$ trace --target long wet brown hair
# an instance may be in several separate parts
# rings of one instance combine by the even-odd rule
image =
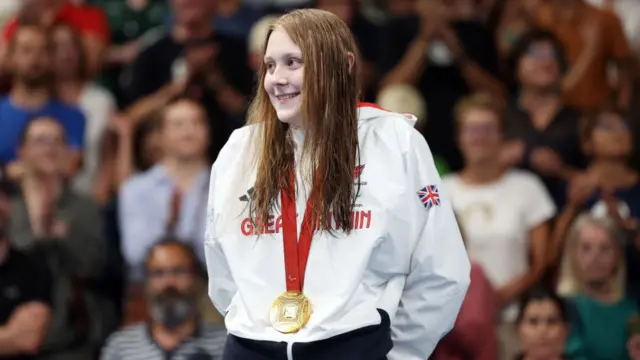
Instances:
[[[303,175],[303,179],[313,185],[310,197],[314,204],[312,215],[321,230],[339,229],[347,233],[351,230],[351,213],[354,203],[354,170],[357,163],[358,151],[357,130],[358,126],[357,107],[359,92],[357,60],[350,63],[349,52],[358,60],[357,46],[348,26],[330,12],[314,9],[305,9],[291,12],[280,17],[270,28],[265,43],[265,49],[273,29],[283,28],[295,44],[301,48],[304,67],[304,82],[301,108],[305,138],[302,150],[302,160],[312,166],[302,166],[302,169],[311,169]],[[294,145],[288,131],[289,125],[280,121],[263,86],[266,69],[264,62],[260,67],[257,94],[249,109],[248,124],[258,124],[255,134],[257,175],[251,206],[251,216],[258,229],[265,225],[265,221],[275,208],[281,189],[289,190],[289,175],[294,165]]]

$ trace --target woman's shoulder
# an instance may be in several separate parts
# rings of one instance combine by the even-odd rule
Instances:
[[[255,146],[257,142],[254,135],[256,131],[260,129],[261,124],[253,124],[244,126],[233,131],[225,144],[220,151],[212,167],[216,172],[216,176],[233,171],[240,171],[241,165],[245,165],[250,164],[252,160],[255,160]],[[249,170],[244,167],[241,168],[244,170]]]
[[[253,136],[258,129],[260,128],[261,124],[254,124],[252,125],[246,125],[233,131],[225,144],[222,148],[216,160],[216,163],[222,160],[224,160],[230,157],[236,157],[240,154],[237,152],[245,152],[249,145],[255,143]]]
[[[359,114],[360,141],[366,145],[372,142],[379,151],[381,147],[388,147],[389,151],[397,150],[401,152],[406,153],[419,142],[426,142],[423,136],[414,127],[418,119],[413,114],[404,114],[385,110],[376,106],[371,105],[369,106],[360,106]]]

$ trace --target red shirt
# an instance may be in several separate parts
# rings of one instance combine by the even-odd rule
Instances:
[[[497,312],[495,294],[493,289],[480,265],[472,262],[471,267],[471,283],[453,329],[439,342],[430,360],[460,360],[464,359],[483,360],[498,360],[498,343],[496,331],[497,325]]]
[[[110,38],[110,31],[106,14],[98,7],[86,5],[80,6],[74,5],[70,3],[65,3],[60,9],[56,17],[56,21],[69,25],[82,35],[89,35],[96,36],[105,42],[108,42]],[[3,37],[6,42],[12,37],[19,25],[18,19],[14,18],[8,22],[3,31]]]

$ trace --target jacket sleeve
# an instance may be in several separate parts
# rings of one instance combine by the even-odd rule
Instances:
[[[407,175],[406,208],[406,218],[411,226],[409,242],[412,249],[408,274],[395,317],[392,323],[392,338],[395,345],[388,356],[389,360],[421,360],[428,359],[440,339],[452,329],[470,283],[470,264],[450,201],[446,194],[442,192],[440,178],[437,172],[431,152],[424,138],[414,128],[409,131],[401,131],[407,136],[400,136],[399,142],[409,148],[404,153],[404,161]],[[432,184],[440,197],[430,206],[422,203],[420,195],[418,191]]]
[[[209,296],[217,310],[224,316],[237,290],[235,283],[232,277],[230,269],[221,245],[217,240],[215,229],[216,217],[214,209],[215,204],[214,202],[216,175],[216,165],[214,164],[212,168],[210,179],[205,236],[205,243],[204,241],[206,264],[209,282],[209,288],[208,292]]]

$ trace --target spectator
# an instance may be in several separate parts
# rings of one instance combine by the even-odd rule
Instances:
[[[500,155],[503,144],[504,122],[500,112],[500,107],[490,95],[478,94],[461,101],[456,110],[459,142],[465,163],[463,170],[456,174],[444,176],[443,185],[451,197],[454,209],[459,215],[466,232],[466,241],[469,257],[480,264],[496,290],[498,303],[502,309],[500,330],[501,359],[512,359],[517,350],[517,341],[513,327],[517,314],[515,303],[519,296],[539,281],[546,267],[550,226],[548,222],[555,214],[555,206],[540,180],[532,174],[524,171],[507,169],[500,163]]]
[[[221,34],[243,41],[247,38],[254,23],[260,19],[263,15],[263,11],[255,7],[247,5],[241,0],[215,0],[215,7],[214,28]]]
[[[471,259],[471,283],[453,329],[439,342],[430,359],[431,360],[498,360],[498,348],[496,313],[497,311],[495,293],[481,266]],[[465,234],[462,239],[466,242]],[[465,232],[461,225],[461,232]]]
[[[570,65],[566,75],[563,80],[563,91],[567,104],[585,110],[593,110],[605,105],[611,96],[615,95],[615,105],[622,109],[628,110],[631,102],[631,88],[632,80],[628,46],[621,23],[615,14],[607,10],[602,10],[590,5],[584,0],[553,0],[542,2],[537,15],[538,25],[553,32],[565,46]],[[616,82],[611,81],[607,71],[609,64],[614,64],[616,71]]]
[[[71,106],[77,107],[82,110],[86,118],[82,167],[73,180],[73,187],[78,193],[89,196],[93,195],[93,188],[100,159],[99,152],[108,125],[109,119],[116,111],[114,97],[105,89],[88,81],[86,58],[80,37],[71,27],[60,23],[52,29],[54,52],[53,72],[57,95],[60,100]]]
[[[85,286],[89,280],[95,278],[102,269],[105,246],[101,215],[98,206],[89,199],[76,194],[65,184],[61,163],[65,153],[64,130],[59,122],[51,118],[39,117],[28,123],[20,140],[20,160],[24,166],[24,175],[21,181],[21,193],[12,200],[10,240],[17,249],[39,257],[40,261],[48,266],[53,278],[52,323],[45,339],[39,359],[54,360],[84,360],[93,353],[90,342],[91,336],[100,336],[92,331],[91,325],[102,316],[109,316],[104,308],[93,308],[85,300],[94,294]]]
[[[134,174],[146,171],[160,161],[162,157],[161,130],[161,121],[155,116],[148,118],[136,126],[129,118],[121,114],[117,114],[110,117],[111,132],[107,133],[101,148],[99,174],[94,185],[94,197],[101,203],[108,203],[126,181]]]
[[[535,11],[537,7],[538,0],[526,0],[522,1],[504,0],[497,0],[494,4],[493,8],[487,21],[489,26],[494,30],[497,44],[502,59],[506,59],[510,53],[513,46],[519,41],[521,37],[532,29],[535,25]]]
[[[519,313],[517,320],[518,335],[522,348],[522,354],[516,360],[534,359],[557,360],[563,359],[568,360],[577,358],[564,356],[564,350],[569,332],[570,324],[569,316],[565,302],[555,294],[540,288],[535,288],[525,294],[520,302]]]
[[[34,360],[38,354],[49,325],[51,317],[51,277],[47,270],[36,258],[28,256],[12,247],[7,237],[8,231],[6,214],[0,214],[0,360]],[[5,197],[1,193],[0,197]]]
[[[571,335],[567,347],[567,354],[571,356],[600,359],[630,359],[629,349],[634,349],[630,345],[640,340],[638,334],[631,335],[628,331],[627,323],[631,316],[639,312],[636,302],[625,295],[625,275],[622,242],[624,238],[613,221],[607,218],[597,218],[587,215],[581,215],[574,222],[568,237],[561,267],[560,277],[558,283],[558,293],[568,298],[573,311]]]
[[[162,125],[163,121],[162,116],[150,118],[142,123],[136,129],[133,140],[135,160],[133,162],[134,169],[129,173],[140,172],[145,172],[157,164],[162,160],[163,156]]]
[[[86,2],[103,8],[106,13],[110,30],[111,42],[105,52],[103,59],[103,69],[99,79],[101,84],[107,88],[116,98],[118,107],[123,107],[129,104],[125,91],[130,81],[131,73],[131,66],[142,51],[160,39],[166,33],[165,22],[169,10],[168,0],[90,0]]]
[[[392,84],[406,83],[417,87],[429,105],[428,110],[428,122],[424,133],[433,152],[443,157],[455,171],[461,167],[460,156],[455,146],[453,124],[453,108],[458,100],[471,92],[485,91],[499,97],[503,96],[503,89],[497,78],[499,67],[496,46],[492,35],[487,28],[477,21],[459,20],[454,17],[453,5],[441,0],[418,0],[415,14],[393,18],[386,29],[388,43],[385,44],[381,68],[385,74],[380,84],[381,88]]]
[[[123,255],[131,270],[130,279],[135,282],[140,280],[145,251],[169,232],[180,238],[191,243],[197,249],[200,260],[204,261],[203,249],[205,218],[205,211],[208,187],[209,167],[206,158],[205,150],[207,145],[208,129],[204,111],[198,104],[188,100],[180,100],[170,105],[165,111],[161,126],[163,153],[161,162],[145,172],[135,176],[124,184],[119,193],[119,210]]]
[[[209,155],[211,161],[215,160],[218,152],[227,140],[233,130],[242,125],[245,111],[248,105],[247,98],[253,87],[253,76],[247,62],[248,58],[245,43],[215,32],[212,27],[213,3],[207,0],[180,1],[172,0],[176,22],[169,34],[142,52],[133,67],[131,89],[132,100],[136,101],[127,112],[135,124],[161,108],[180,95],[186,95],[203,104],[206,110],[211,129],[211,137]]]
[[[603,109],[602,111],[591,112],[584,117],[583,145],[586,152],[592,159],[584,175],[574,178],[568,186],[567,195],[567,203],[558,220],[555,233],[556,255],[562,247],[571,223],[580,212],[589,211],[595,216],[613,216],[619,227],[625,230],[627,239],[624,243],[624,254],[627,270],[627,290],[632,296],[640,298],[640,245],[638,229],[640,216],[640,175],[634,170],[630,168],[627,162],[632,148],[632,141],[628,122],[623,119],[621,114],[614,110]]]
[[[222,35],[242,41],[246,40],[253,26],[264,14],[264,8],[260,6],[256,6],[248,4],[241,0],[216,0],[214,5],[214,11],[213,28],[215,28],[217,33]],[[169,25],[172,26],[175,20],[172,15],[169,20]]]
[[[93,75],[98,71],[102,62],[102,55],[109,41],[109,30],[106,16],[100,8],[87,5],[75,5],[69,0],[31,0],[31,3],[24,7],[19,15],[7,24],[4,30],[3,39],[0,43],[10,41],[19,27],[24,24],[36,24],[46,29],[50,28],[57,23],[64,23],[74,28],[81,34],[87,55],[87,65],[88,73]]]
[[[620,18],[626,38],[633,56],[636,57],[636,62],[640,53],[640,9],[637,5],[637,2],[633,0],[617,0],[613,1],[609,0],[586,0],[589,4],[615,13]]]
[[[509,103],[506,134],[509,142],[505,148],[504,160],[507,165],[517,165],[539,174],[559,206],[563,204],[564,200],[558,190],[562,181],[571,177],[577,169],[582,168],[585,161],[581,151],[579,128],[580,111],[576,109],[565,106],[561,91],[561,81],[567,65],[560,42],[549,32],[535,30],[524,35],[514,47],[509,62],[513,78],[516,85],[514,90],[517,96]]]
[[[78,109],[60,102],[51,96],[51,47],[48,41],[48,37],[44,29],[34,26],[21,26],[9,44],[9,60],[14,79],[14,83],[9,95],[0,98],[0,163],[15,162],[20,135],[28,121],[35,116],[50,116],[59,120],[64,127],[67,141],[73,152],[68,161],[69,174],[73,173],[80,165],[82,147],[84,143],[85,125],[85,119],[83,115]]]
[[[149,251],[144,261],[146,273],[146,291],[149,304],[148,323],[137,324],[126,328],[113,334],[107,342],[102,352],[101,360],[121,360],[142,358],[151,360],[200,359],[221,360],[226,334],[224,328],[218,325],[206,324],[199,320],[197,308],[197,296],[196,268],[198,268],[198,259],[190,246],[175,240],[165,240],[154,245]]]

